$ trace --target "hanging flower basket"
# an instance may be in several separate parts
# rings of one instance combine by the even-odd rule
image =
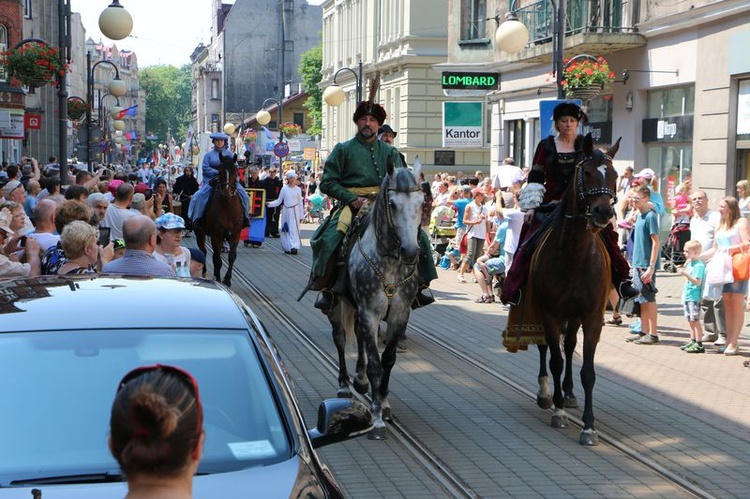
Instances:
[[[295,137],[301,133],[302,129],[299,125],[292,123],[286,123],[281,126],[281,132],[287,137]]]
[[[243,139],[245,144],[252,144],[256,142],[258,136],[256,131],[251,129],[250,128],[244,135]]]
[[[29,87],[41,87],[47,84],[57,84],[57,78],[69,70],[68,65],[61,62],[58,49],[39,42],[30,42],[13,49],[0,53],[0,64],[7,70],[9,75],[17,80],[22,84]]]
[[[70,97],[68,100],[67,114],[69,119],[75,122],[77,122],[85,118],[87,113],[88,107],[85,101],[78,97]]]
[[[610,69],[606,60],[602,57],[595,57],[588,55],[579,55],[565,62],[562,85],[567,97],[572,98],[578,98],[585,101],[591,100],[600,94],[611,85],[615,78],[614,74]]]

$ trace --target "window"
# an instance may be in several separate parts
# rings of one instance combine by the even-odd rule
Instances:
[[[212,79],[211,80],[211,99],[213,99],[217,100],[221,98],[220,95],[220,82],[218,78],[214,78]]]
[[[24,5],[23,10],[24,8],[23,14],[25,19],[31,19],[32,17],[32,0],[24,0],[23,5]]]
[[[686,87],[680,87],[662,90],[658,90],[649,92],[648,103],[648,118],[663,118],[679,116],[694,115],[694,110],[695,90],[693,85]]]
[[[8,47],[8,33],[7,29],[4,25],[0,24],[0,51],[5,51]],[[8,77],[5,67],[0,67],[0,81],[7,81]]]
[[[463,0],[461,4],[461,27],[460,40],[473,40],[484,39],[487,37],[486,26],[486,0]]]
[[[525,143],[526,127],[526,122],[522,119],[507,122],[508,138],[508,152],[510,157],[514,158],[516,165],[526,165]]]
[[[300,113],[296,112],[293,115],[293,123],[299,126],[304,129],[304,113]]]

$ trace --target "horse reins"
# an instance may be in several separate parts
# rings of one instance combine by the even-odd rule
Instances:
[[[580,160],[576,165],[574,174],[577,196],[581,201],[586,201],[586,198],[592,196],[607,195],[611,198],[613,203],[617,203],[617,195],[615,191],[607,187],[599,187],[586,189],[583,183],[583,177],[581,173],[581,167],[586,161],[595,159],[593,155],[589,155]],[[592,216],[590,203],[586,202],[586,212],[573,215],[566,214],[564,218],[571,219],[582,218],[586,219],[588,226]],[[605,154],[602,154],[604,160],[612,161],[611,157]]]
[[[361,239],[362,233],[357,239],[357,245],[360,253],[378,278],[389,301],[397,292],[399,287],[411,280],[416,275],[417,267],[418,257],[412,262],[403,262],[404,265],[413,267],[411,272],[407,276],[397,283],[387,283],[385,277],[370,258],[366,255],[362,248]],[[384,200],[388,225],[389,233],[397,242],[400,247],[401,242],[400,239],[396,233],[392,214],[388,200],[388,192],[397,190],[392,188],[388,188],[385,193]],[[417,185],[406,192],[421,192],[421,187]],[[400,253],[397,258],[401,262]]]

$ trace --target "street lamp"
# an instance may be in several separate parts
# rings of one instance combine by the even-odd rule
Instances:
[[[111,4],[101,13],[98,21],[100,30],[105,36],[113,40],[121,40],[129,36],[133,27],[133,23],[132,16],[120,5],[119,0],[113,0]]]
[[[111,66],[115,71],[115,77],[108,86],[109,94],[118,99],[119,106],[119,98],[125,95],[127,91],[127,85],[120,78],[118,67],[110,61],[103,59],[98,61],[92,65],[91,58],[91,52],[87,52],[86,56],[87,68],[87,98],[86,133],[86,149],[85,158],[88,169],[92,172],[90,148],[91,123],[91,107],[93,106],[94,94],[94,87],[93,74],[95,69],[101,64],[106,64]],[[112,117],[118,118],[116,115]]]
[[[336,71],[333,77],[333,84],[325,89],[322,96],[325,102],[329,105],[335,107],[341,104],[345,98],[344,90],[336,83],[337,76],[343,71],[349,71],[354,75],[356,84],[356,96],[357,100],[355,105],[362,101],[362,88],[363,64],[360,59],[358,66],[359,70],[358,74],[352,69],[347,67],[341,68]]]
[[[499,25],[495,34],[495,38],[498,49],[508,53],[519,52],[529,42],[529,29],[521,22],[515,14],[514,4],[511,4],[510,12],[506,16],[506,21]],[[556,76],[557,98],[565,99],[565,92],[562,84],[563,78],[563,72],[564,32],[565,0],[549,0],[552,6],[555,19],[553,27],[553,50],[552,54],[553,70]],[[499,15],[494,18],[499,24]]]
[[[256,120],[260,125],[265,126],[269,124],[271,120],[271,116],[269,112],[264,109],[267,103],[271,102],[276,104],[277,108],[277,128],[281,131],[282,115],[282,108],[281,101],[273,98],[266,98],[261,106],[261,110],[256,113]],[[280,139],[281,141],[281,134]]]

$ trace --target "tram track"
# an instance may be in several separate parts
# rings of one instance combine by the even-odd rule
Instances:
[[[393,436],[406,451],[415,458],[429,475],[452,497],[480,497],[468,485],[403,425],[395,418],[389,425],[392,431],[388,434]],[[648,469],[689,496],[711,499],[716,496],[613,436],[599,431],[600,442],[634,462]],[[510,389],[522,397],[536,404],[536,394],[515,381],[510,377],[463,352],[438,336],[417,325],[409,324],[408,329],[410,335],[415,335],[459,361],[469,366]],[[235,268],[235,274],[255,297],[266,306],[273,316],[289,330],[320,363],[323,368],[335,377],[338,373],[337,361],[318,346],[312,338],[259,288],[250,281],[242,272]],[[299,257],[286,255],[287,260],[291,259],[301,266],[309,270],[310,265]],[[584,424],[579,418],[569,413],[569,420],[572,425],[582,429]],[[276,245],[267,245],[275,251],[282,252]],[[361,397],[362,400],[369,404],[369,398]]]

